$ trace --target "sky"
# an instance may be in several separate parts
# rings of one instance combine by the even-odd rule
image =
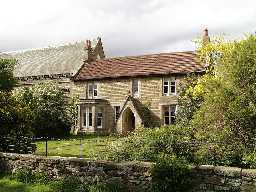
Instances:
[[[249,33],[255,33],[256,29],[256,0],[0,0],[0,52],[8,52],[54,46],[101,37],[103,42],[105,52],[107,57],[148,54],[153,53],[192,50],[196,49],[193,40],[201,36],[203,30],[207,27],[211,36],[218,35],[224,35],[228,38],[240,38]]]

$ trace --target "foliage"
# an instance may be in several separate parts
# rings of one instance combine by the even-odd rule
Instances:
[[[256,169],[256,152],[255,150],[253,151],[245,152],[243,156],[243,160],[242,162],[244,167],[249,168],[251,168]]]
[[[124,160],[154,161],[155,161],[163,154],[174,154],[178,156],[186,156],[189,160],[191,157],[192,151],[189,150],[187,143],[190,139],[190,130],[185,128],[186,129],[176,126],[169,126],[171,127],[151,128],[142,128],[138,129],[126,137],[121,138],[112,143],[108,151],[108,158],[110,159],[119,161]]]
[[[153,191],[156,192],[182,192],[186,191],[191,187],[192,183],[192,181],[190,177],[191,169],[186,160],[179,158],[173,155],[170,156],[164,155],[157,159],[156,164],[153,169],[152,173],[153,179]]]
[[[35,135],[38,136],[59,137],[64,136],[69,134],[72,126],[74,122],[74,102],[68,103],[67,105],[67,99],[64,94],[64,93],[58,85],[53,83],[40,83],[33,86],[29,88],[25,88],[21,89],[16,92],[16,97],[21,101],[26,103],[32,111],[33,117],[32,125],[33,125]]]
[[[9,152],[17,152],[22,153],[33,152],[36,148],[31,144],[31,140],[30,138],[32,134],[31,123],[31,114],[32,116],[31,110],[27,107],[25,103],[16,100],[11,91],[16,82],[15,78],[13,76],[13,69],[16,62],[12,60],[8,60],[0,59],[0,142],[0,151]]]
[[[18,181],[26,184],[30,183],[34,183],[47,184],[50,180],[45,174],[38,172],[33,171],[28,169],[18,169],[20,170],[16,170],[15,174],[12,175],[12,178],[17,180]]]
[[[253,142],[256,134],[255,128],[256,122],[256,94],[255,90],[256,82],[256,62],[255,58],[256,50],[256,36],[251,35],[240,41],[230,42],[222,42],[220,41],[211,43],[198,50],[202,58],[208,58],[209,66],[212,66],[212,70],[206,82],[205,87],[204,102],[202,106],[195,116],[192,124],[195,128],[200,130],[204,129],[204,132],[208,133],[214,130],[230,130],[229,139],[240,140],[245,146],[248,144]]]
[[[238,166],[241,166],[243,155],[244,146],[242,145],[238,145],[238,143],[234,142],[230,142],[226,141],[228,142],[216,143],[203,143],[197,146],[194,153],[194,159],[193,163],[201,165],[203,164],[214,165]]]
[[[60,192],[112,192],[127,191],[127,188],[119,181],[113,181],[97,182],[93,181],[89,183],[82,180],[82,178],[71,176],[64,177],[53,179],[42,173],[26,169],[18,169],[10,178],[13,180],[15,180],[28,185],[33,184],[39,184],[43,185],[48,186],[49,191]]]
[[[216,38],[209,43],[205,44],[199,44],[198,53],[202,62],[206,64],[207,68],[206,73],[195,78],[189,78],[180,95],[179,102],[179,110],[177,123],[192,129],[191,138],[201,144],[198,146],[194,155],[196,163],[203,163],[223,165],[241,165],[243,156],[243,151],[250,151],[256,135],[255,127],[256,123],[256,94],[255,90],[256,80],[256,62],[255,58],[256,52],[256,36],[251,35],[239,41],[226,41],[221,38]]]
[[[200,79],[198,75],[192,74],[187,76],[184,80],[181,85],[179,97],[178,96],[179,109],[177,114],[176,121],[179,125],[186,126],[188,126],[189,123],[193,117],[194,113],[199,109],[203,101],[204,87],[202,84],[202,80]]]
[[[122,183],[106,182],[95,182],[89,183],[83,182],[80,178],[74,176],[70,176],[54,181],[50,183],[54,191],[69,192],[112,192],[127,191],[126,187],[121,184]]]
[[[13,77],[13,72],[16,62],[16,60],[5,59],[1,59],[0,57],[0,91],[8,91],[12,90],[14,86],[15,86],[17,82],[14,76]]]

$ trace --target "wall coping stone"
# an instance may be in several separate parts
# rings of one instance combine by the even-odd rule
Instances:
[[[52,156],[47,156],[49,157],[43,156],[30,154],[26,154],[8,153],[4,153],[0,152],[0,159],[1,157],[8,158],[13,160],[24,159],[32,159],[30,158],[41,160],[47,160],[64,161],[72,162],[77,163],[99,164],[112,166],[121,167],[125,166],[128,167],[136,167],[151,168],[154,163],[149,162],[135,161],[130,161],[118,162],[103,160],[94,160],[87,158],[70,157]]]
[[[70,157],[52,156],[48,156],[48,157],[30,154],[4,153],[0,152],[0,158],[3,157],[5,158],[14,160],[23,159],[23,160],[32,158],[38,160],[53,160],[57,162],[60,161],[65,161],[77,163],[94,164],[99,164],[112,166],[117,167],[121,167],[125,166],[130,167],[138,167],[151,168],[155,163],[150,162],[134,161],[128,161],[118,162],[103,160],[94,160],[87,158]],[[213,172],[218,175],[235,177],[233,176],[248,176],[252,177],[252,176],[256,178],[256,169],[244,169],[236,167],[219,166],[209,165],[199,165],[197,166],[191,166],[192,171],[193,170],[210,172],[213,171]]]
[[[256,177],[256,169],[243,169],[241,175],[241,176],[245,177],[249,177],[255,179]]]

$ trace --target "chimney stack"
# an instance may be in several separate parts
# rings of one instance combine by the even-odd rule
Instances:
[[[202,38],[203,44],[206,44],[210,42],[210,38],[208,33],[208,29],[206,27],[203,32],[203,34]]]
[[[92,48],[91,45],[91,41],[90,40],[86,40],[86,47],[84,47],[88,50],[90,50]]]

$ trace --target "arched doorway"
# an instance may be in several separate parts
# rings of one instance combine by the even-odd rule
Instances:
[[[135,128],[135,115],[129,107],[128,108],[127,107],[123,113],[122,120],[122,129],[123,127],[122,132],[123,134],[127,134],[129,132],[133,131]]]

